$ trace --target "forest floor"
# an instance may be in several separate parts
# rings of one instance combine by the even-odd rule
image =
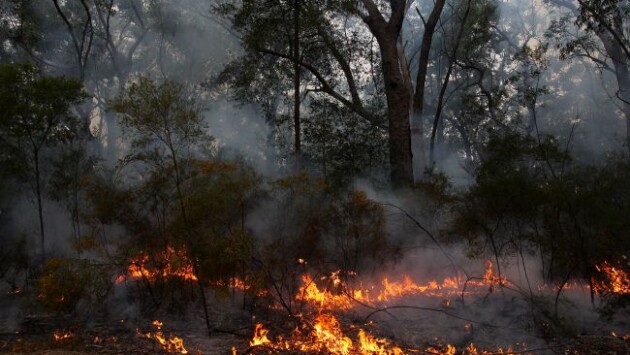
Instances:
[[[130,334],[100,338],[95,342],[93,333],[89,335],[76,333],[71,338],[55,342],[51,335],[20,335],[0,334],[0,353],[21,354],[50,355],[114,354],[130,354],[134,355],[165,354],[169,352],[160,347],[158,343],[149,339],[144,339],[134,334]],[[209,355],[232,354],[232,349],[237,349],[239,354],[265,354],[269,353],[280,354],[299,354],[296,352],[285,352],[271,351],[263,347],[259,348],[249,348],[247,339],[233,335],[225,334],[216,334],[202,339],[195,335],[181,334],[189,354],[204,354]],[[596,355],[625,355],[630,354],[630,339],[624,339],[611,336],[583,336],[564,340],[563,344],[541,353],[547,353],[571,355],[591,354]],[[526,354],[540,354],[536,350]],[[413,354],[424,354],[414,350]],[[467,351],[462,353],[468,355]]]
[[[257,322],[249,312],[239,307],[230,307],[227,303],[211,302],[210,317],[214,331],[209,337],[202,313],[197,309],[186,311],[176,317],[172,314],[155,314],[156,318],[165,321],[162,330],[157,330],[152,319],[130,318],[123,319],[123,312],[111,314],[120,314],[118,320],[96,320],[100,317],[90,317],[86,315],[57,317],[42,313],[21,314],[18,300],[0,296],[0,353],[48,355],[115,354],[163,354],[168,353],[155,337],[157,332],[166,339],[180,336],[189,354],[217,355],[222,354],[273,354],[301,354],[297,352],[271,352],[269,348],[249,346],[253,331],[253,325]],[[535,346],[529,343],[529,352],[518,351],[514,354],[559,355],[579,355],[583,354],[604,355],[630,355],[630,334],[616,335],[592,328],[592,332],[586,332],[570,337],[556,336]],[[432,330],[439,329],[446,338],[457,338],[453,328],[439,328],[434,317],[428,317],[433,320],[414,330],[407,325],[392,327],[389,323],[378,324],[387,331],[380,334],[393,342],[401,340],[411,346],[424,349],[429,346],[437,346]],[[286,319],[276,315],[275,322],[269,322],[273,335],[286,333]],[[484,351],[497,351],[499,337],[491,333],[484,338],[492,340],[479,349],[479,355]],[[404,331],[418,335],[416,342],[410,343],[405,340]],[[462,349],[467,343],[461,340],[457,345],[461,355],[475,354]],[[436,354],[430,352],[413,350],[409,354]],[[352,320],[345,318],[344,325],[352,328]],[[265,319],[269,320],[274,318],[268,315]],[[477,330],[479,336],[482,330]]]

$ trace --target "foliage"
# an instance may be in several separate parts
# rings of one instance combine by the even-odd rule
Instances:
[[[0,143],[4,148],[0,156],[0,164],[14,177],[27,183],[36,199],[39,214],[41,258],[45,260],[45,234],[42,199],[45,190],[43,186],[45,174],[42,160],[45,150],[59,144],[65,144],[79,133],[76,127],[80,125],[79,120],[69,109],[82,102],[86,97],[81,82],[61,77],[41,76],[38,69],[31,63],[0,65]]]
[[[385,218],[383,208],[360,191],[334,192],[323,182],[311,179],[304,175],[297,175],[275,181],[275,193],[278,210],[271,227],[275,236],[264,248],[266,258],[271,264],[280,263],[288,263],[285,267],[290,268],[299,259],[307,261],[311,267],[324,274],[338,269],[344,274],[376,267],[396,256],[398,250],[389,240],[385,227]],[[288,258],[285,252],[290,250],[291,254]]]
[[[275,129],[273,142],[282,149],[283,156],[288,155],[292,135],[286,131],[292,130],[291,107],[293,100],[292,64],[294,60],[290,54],[295,45],[294,28],[286,25],[294,20],[295,12],[299,11],[299,19],[300,77],[304,92],[301,97],[303,122],[304,152],[315,168],[334,181],[344,180],[364,173],[377,164],[387,163],[385,156],[387,140],[385,117],[386,111],[385,98],[377,50],[373,39],[361,27],[361,23],[347,20],[357,15],[358,4],[354,1],[334,2],[301,1],[298,11],[293,2],[244,1],[240,7],[225,1],[214,10],[231,21],[237,31],[241,34],[246,53],[226,66],[219,79],[229,85],[238,100],[258,103]],[[343,29],[340,23],[343,19],[350,27]],[[276,37],[267,35],[276,32]],[[340,101],[341,96],[349,98]]]
[[[486,160],[476,172],[476,182],[461,197],[455,208],[457,218],[454,227],[456,233],[468,240],[473,255],[488,253],[494,254],[497,258],[508,255],[528,254],[537,251],[541,253],[543,276],[548,280],[563,280],[567,278],[582,278],[588,281],[597,274],[595,266],[606,260],[624,260],[629,246],[625,237],[630,230],[630,191],[626,182],[630,175],[628,157],[614,157],[599,166],[584,166],[572,162],[565,152],[558,149],[558,143],[549,137],[539,142],[533,139],[516,135],[503,137],[494,137],[486,151]]]
[[[111,289],[111,281],[104,269],[85,260],[58,258],[51,258],[45,264],[41,274],[37,280],[37,289],[40,302],[48,311],[64,313],[69,313],[79,310],[78,308],[82,303],[81,311],[90,310],[94,312],[102,311],[103,302]]]
[[[30,175],[33,168],[30,164],[34,164],[31,157],[44,147],[66,142],[76,135],[75,127],[79,124],[76,117],[70,113],[70,108],[84,100],[86,96],[82,89],[82,84],[75,80],[58,77],[41,76],[38,69],[30,63],[10,64],[0,66],[0,109],[2,113],[0,117],[0,137],[5,148],[1,157],[4,166],[12,166],[21,176]],[[22,164],[25,159],[29,164]]]
[[[167,81],[160,83],[154,83],[150,79],[141,76],[122,95],[112,102],[112,108],[121,115],[120,123],[135,155],[130,155],[127,160],[144,159],[157,159],[161,156],[172,158],[178,155],[188,154],[188,151],[196,149],[201,152],[210,148],[211,138],[204,130],[203,118],[199,114],[199,109],[193,99],[186,96],[183,86],[172,81]]]

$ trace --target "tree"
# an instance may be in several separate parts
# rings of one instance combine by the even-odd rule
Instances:
[[[618,88],[615,96],[620,101],[621,109],[626,121],[626,142],[627,148],[630,152],[630,37],[628,33],[630,26],[630,10],[625,1],[611,0],[547,0],[556,5],[567,9],[572,13],[573,24],[584,32],[575,37],[568,35],[568,20],[567,16],[552,24],[550,33],[563,42],[561,50],[561,58],[580,57],[585,57],[591,60],[603,70],[614,74]]]
[[[240,33],[249,55],[245,62],[251,60],[268,63],[269,67],[275,67],[275,71],[267,69],[274,76],[281,76],[283,61],[299,61],[300,65],[309,75],[307,90],[315,100],[326,100],[332,104],[340,105],[377,127],[387,126],[389,131],[389,153],[391,180],[396,185],[405,185],[413,182],[410,116],[419,121],[424,107],[424,87],[433,35],[446,1],[438,0],[431,9],[429,18],[425,21],[415,89],[411,77],[410,60],[404,50],[402,27],[414,1],[393,0],[378,4],[371,0],[360,1],[324,2],[303,1],[300,6],[301,19],[300,38],[302,50],[298,59],[291,50],[291,31],[285,28],[284,21],[290,17],[292,12],[281,3],[271,2],[244,1],[241,8],[226,2],[218,8],[221,13],[229,17],[236,30]],[[387,119],[384,123],[382,111],[373,106],[372,97],[379,94],[384,94],[387,105],[384,115]],[[372,39],[376,39],[379,55],[375,55],[371,52],[375,47]],[[419,136],[423,135],[422,129],[419,124],[415,128]],[[280,36],[267,36],[277,32]],[[426,165],[422,158],[419,164]]]
[[[41,76],[38,69],[30,64],[0,65],[0,126],[0,138],[5,148],[2,160],[24,179],[30,183],[36,199],[39,219],[41,251],[41,259],[45,261],[45,234],[42,198],[44,193],[42,165],[42,155],[44,150],[58,143],[64,143],[74,134],[72,129],[78,122],[76,117],[70,111],[73,105],[81,103],[86,97],[80,82],[67,78]]]
[[[194,100],[186,95],[182,85],[169,81],[157,84],[145,77],[141,77],[113,102],[112,107],[120,116],[120,123],[123,128],[123,133],[131,144],[131,152],[124,160],[128,162],[140,162],[146,164],[156,172],[158,177],[172,177],[174,181],[169,181],[174,190],[185,235],[185,244],[192,259],[193,272],[197,278],[204,309],[208,331],[211,330],[205,295],[201,281],[196,253],[193,249],[195,234],[189,219],[188,195],[184,191],[185,178],[189,173],[195,156],[202,156],[211,149],[212,137],[206,133],[203,119]]]
[[[75,244],[79,242],[84,236],[82,232],[82,227],[83,223],[81,218],[83,197],[88,187],[95,172],[95,167],[99,160],[87,149],[89,141],[93,137],[86,135],[85,122],[81,121],[73,127],[68,128],[75,130],[69,138],[51,159],[51,163],[52,167],[48,183],[50,190],[49,195],[51,199],[61,204],[65,207],[71,218]]]

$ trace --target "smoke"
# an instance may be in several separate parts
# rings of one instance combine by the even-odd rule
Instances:
[[[252,105],[239,105],[227,100],[222,100],[212,104],[209,111],[205,114],[210,133],[215,139],[225,158],[230,159],[242,157],[262,175],[271,178],[279,176],[280,168],[276,152],[269,143],[271,129],[259,109]]]
[[[421,346],[435,338],[464,347],[472,342],[488,349],[525,341],[528,349],[547,348],[545,324],[575,334],[590,330],[604,334],[615,328],[628,330],[628,324],[618,320],[612,324],[604,322],[590,304],[590,297],[583,288],[569,289],[562,293],[557,307],[562,324],[553,324],[548,312],[556,312],[556,294],[550,291],[540,292],[537,287],[544,282],[535,255],[501,259],[502,276],[513,282],[510,288],[495,287],[481,295],[453,297],[447,307],[442,299],[413,295],[397,301],[396,306],[409,306],[376,313],[371,319],[377,320],[383,333],[404,343]],[[98,38],[93,50],[105,59],[90,58],[85,81],[86,87],[96,98],[91,102],[92,124],[108,134],[103,141],[105,155],[122,156],[117,143],[120,138],[115,119],[107,110],[106,104],[137,74],[184,83],[194,91],[215,77],[232,57],[241,51],[237,38],[210,14],[210,2],[202,0],[175,2],[155,2],[155,7],[143,9],[144,25],[126,7],[112,22],[112,34],[137,38],[146,31],[135,52],[116,69],[129,75],[118,78],[102,38]],[[616,89],[613,75],[599,73],[591,62],[581,60],[559,61],[555,43],[551,43],[546,68],[542,71],[539,85],[548,92],[541,92],[537,107],[539,133],[556,135],[583,162],[596,162],[605,152],[622,148],[624,126],[614,96]],[[395,193],[368,180],[356,180],[351,186],[382,206],[387,218],[386,230],[391,243],[402,248],[401,258],[369,276],[374,284],[387,275],[409,275],[420,283],[448,277],[482,278],[486,269],[482,258],[470,259],[465,243],[448,246],[442,244],[438,231],[449,222],[449,214],[422,193],[405,191]],[[268,181],[285,175],[287,168],[270,142],[272,130],[259,108],[248,103],[239,104],[222,97],[206,95],[201,98],[208,128],[223,159],[243,159]],[[556,16],[538,1],[515,0],[499,2],[501,18],[498,25],[515,39],[517,47],[522,47],[528,32],[542,42],[551,17]],[[287,235],[297,229],[304,220],[289,221],[276,200],[267,200],[247,216],[245,226],[259,240],[270,241],[282,226]],[[456,131],[445,129],[445,143],[439,150],[437,166],[457,188],[464,189],[473,181],[462,157],[462,151]],[[44,205],[47,241],[46,250],[70,254],[72,230],[68,212],[57,204],[47,200]],[[27,234],[37,241],[39,223],[32,202],[22,197],[11,207],[9,229],[14,234]],[[130,302],[129,288],[117,287],[109,304],[110,314],[136,322],[144,316],[138,305]],[[67,61],[67,53],[59,50],[59,44],[68,42],[68,33],[63,26],[51,26],[40,49],[55,63]],[[4,328],[12,330],[17,327],[17,307],[0,310],[0,318],[9,319]],[[229,323],[231,314],[216,309],[217,327]],[[52,66],[51,72],[76,76],[73,70],[64,66]],[[121,58],[131,50],[130,42],[119,47]],[[505,62],[513,63],[516,50],[512,50]],[[530,118],[522,107],[517,109],[522,117]],[[437,90],[431,90],[429,101],[434,101]],[[504,50],[509,45],[503,41],[497,50]],[[524,28],[516,28],[519,18],[523,20]],[[360,310],[364,318],[373,310]],[[309,204],[308,196],[297,196]],[[41,16],[51,9],[42,7]],[[498,83],[510,78],[497,78]]]

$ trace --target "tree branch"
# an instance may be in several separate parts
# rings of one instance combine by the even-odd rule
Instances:
[[[321,84],[321,91],[331,96],[353,112],[364,118],[376,127],[382,127],[381,118],[367,111],[363,106],[354,104],[354,103],[335,90],[332,86],[314,66],[302,60],[298,60],[299,64],[313,74]],[[296,59],[291,56],[283,53],[268,49],[258,49],[259,52],[282,58],[293,62]]]

